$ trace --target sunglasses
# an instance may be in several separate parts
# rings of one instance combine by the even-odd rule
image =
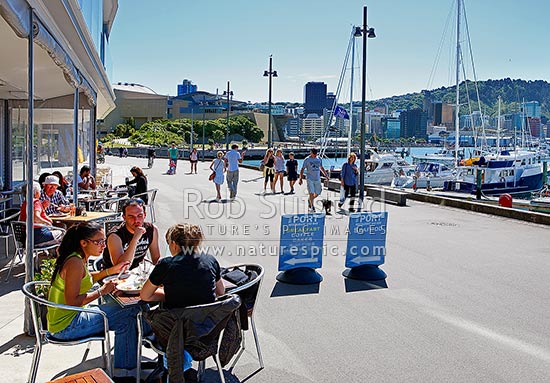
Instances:
[[[97,246],[106,246],[106,239],[95,240],[91,239],[88,239],[86,240],[96,245]]]

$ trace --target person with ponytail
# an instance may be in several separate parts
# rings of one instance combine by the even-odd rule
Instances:
[[[105,282],[99,289],[90,290],[94,283],[108,275],[105,270],[90,273],[87,266],[89,257],[101,255],[106,245],[106,238],[102,227],[98,223],[90,222],[77,224],[68,229],[58,249],[58,255],[52,277],[50,290],[48,299],[52,302],[72,306],[83,307],[108,294],[115,289],[115,281]],[[128,370],[136,369],[137,347],[137,325],[136,316],[140,309],[138,305],[128,306],[123,308],[110,297],[105,297],[106,304],[96,305],[97,309],[107,314],[110,330],[114,330],[115,334],[114,361],[115,375],[129,376]],[[58,308],[49,308],[47,313],[48,331],[56,338],[64,340],[76,339],[103,332],[104,328],[102,315],[83,312],[70,311]],[[130,262],[124,262],[109,268],[113,274],[118,273],[128,268]]]
[[[154,268],[140,293],[140,299],[151,302],[158,301],[164,302],[164,308],[171,309],[211,303],[215,301],[216,297],[224,294],[225,290],[221,276],[220,267],[216,259],[211,255],[200,252],[199,248],[204,238],[200,226],[191,224],[177,224],[170,227],[166,233],[165,237],[172,256],[161,259]],[[183,366],[185,381],[196,381],[196,371],[192,367],[192,356],[184,349],[184,361]]]
[[[170,227],[166,233],[166,239],[172,257],[167,257],[160,260],[153,270],[149,278],[141,290],[140,298],[145,301],[165,301],[164,307],[168,309],[175,308],[181,308],[194,305],[205,304],[214,302],[216,297],[224,294],[224,286],[221,278],[219,262],[212,255],[200,252],[199,248],[204,238],[200,226],[191,224],[177,224]]]

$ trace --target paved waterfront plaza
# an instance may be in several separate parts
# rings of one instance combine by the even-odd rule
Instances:
[[[305,213],[307,209],[306,185],[297,186],[295,195],[263,195],[263,179],[258,171],[240,168],[239,195],[230,203],[226,182],[222,187],[224,198],[221,204],[214,201],[216,194],[213,183],[208,180],[210,162],[198,162],[198,174],[188,174],[189,161],[180,162],[177,175],[165,175],[169,160],[157,159],[153,169],[146,169],[150,188],[159,187],[156,204],[157,224],[162,237],[169,226],[177,222],[200,223],[206,236],[205,244],[224,266],[244,262],[260,263],[266,270],[255,317],[266,368],[246,380],[261,382],[546,382],[550,373],[550,332],[547,325],[550,258],[550,239],[547,226],[533,224],[412,201],[405,207],[368,203],[369,208],[388,211],[387,257],[382,269],[389,275],[385,282],[372,284],[344,279],[341,274],[344,269],[347,217],[338,213],[326,217],[324,266],[319,271],[325,280],[318,285],[285,285],[276,281],[278,261],[276,254],[279,238],[281,213]],[[5,377],[1,381],[25,382],[31,362],[33,338],[22,335],[23,298],[20,290],[23,268],[19,265],[9,283],[0,283],[0,369]],[[93,344],[87,363],[80,365],[86,347],[44,347],[37,381],[47,381],[61,373],[72,373],[101,365],[100,346]],[[243,381],[258,368],[252,334],[247,332],[247,350],[231,374],[225,373],[229,382]],[[146,167],[146,159],[108,157],[106,165],[112,167],[115,184],[122,183],[133,165]],[[217,375],[211,369],[207,375],[207,382],[217,381]],[[0,276],[6,278],[5,266]]]

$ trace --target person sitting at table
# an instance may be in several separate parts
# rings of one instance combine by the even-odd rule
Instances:
[[[128,194],[131,198],[133,195],[145,193],[147,192],[148,183],[147,178],[144,174],[142,169],[136,166],[133,166],[130,171],[135,178],[126,182],[127,187],[132,184],[136,184],[135,188],[128,188]],[[148,202],[148,197],[146,193],[139,197],[147,204]]]
[[[77,182],[80,190],[95,190],[96,188],[96,183],[94,177],[90,174],[91,170],[89,166],[85,165],[81,167],[81,169],[78,176],[77,177]]]
[[[65,179],[60,171],[55,171],[51,174],[57,176],[59,180],[59,183],[58,190],[60,190],[65,197],[67,195],[67,191],[71,186],[67,180]]]
[[[53,226],[53,221],[47,215],[42,202],[40,199],[41,188],[38,182],[33,182],[32,187],[33,194],[34,228],[34,244],[37,246],[43,246],[58,242],[63,234],[62,230],[51,229],[42,225]],[[22,204],[20,210],[20,220],[24,222],[26,221],[27,207],[27,201],[25,200]],[[26,196],[26,185],[23,185],[22,191],[24,196]]]
[[[101,255],[105,246],[105,235],[100,224],[93,222],[86,222],[70,227],[66,233],[58,249],[58,256],[52,276],[48,300],[55,303],[79,307],[86,306],[100,297],[110,293],[115,289],[115,281],[106,282],[96,290],[90,291],[94,282],[98,281],[105,276],[104,272],[89,272],[87,266],[89,257]],[[97,309],[107,314],[109,329],[115,331],[114,358],[115,375],[128,376],[137,365],[137,323],[136,316],[141,308],[137,305],[122,307],[112,299],[106,296],[105,304],[96,305]],[[56,338],[64,340],[81,339],[104,331],[103,315],[71,311],[58,308],[49,308],[47,314],[48,331]],[[128,262],[117,265],[112,271],[116,274],[128,267]]]
[[[47,176],[43,184],[43,188],[41,192],[40,199],[45,209],[46,215],[59,215],[70,211],[69,202],[58,188],[59,184],[59,178],[55,175]]]
[[[199,247],[204,239],[200,226],[191,224],[175,224],[168,229],[165,236],[172,257],[163,258],[154,268],[141,290],[140,297],[143,301],[150,302],[163,301],[165,309],[182,308],[195,305],[211,303],[215,301],[216,297],[224,294],[225,290],[221,275],[220,266],[216,258],[209,254],[199,252]],[[196,371],[191,368],[191,355],[184,349],[184,367],[186,380],[195,380]]]
[[[46,178],[47,177],[51,175],[51,173],[47,172],[45,172],[39,175],[38,182],[41,188],[43,187],[44,182]]]
[[[144,261],[147,251],[149,250],[153,264],[156,264],[160,258],[160,253],[158,239],[158,228],[153,224],[145,221],[146,213],[144,209],[144,204],[142,199],[128,199],[122,207],[122,211],[124,222],[119,226],[112,229],[107,235],[107,247],[103,255],[104,263],[106,267],[111,267],[122,262],[130,262],[130,269],[138,267],[140,263]]]

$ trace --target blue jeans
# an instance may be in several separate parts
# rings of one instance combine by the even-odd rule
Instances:
[[[137,367],[137,324],[136,315],[142,308],[138,305],[134,305],[123,308],[108,296],[106,296],[106,303],[101,305],[91,307],[96,308],[104,312],[107,316],[110,330],[114,330],[115,334],[114,357],[114,368],[127,369],[133,369]],[[104,331],[103,317],[100,313],[96,314],[85,312],[79,312],[78,314],[66,328],[59,332],[52,334],[56,338],[64,340],[69,340],[88,336],[101,333]]]
[[[239,170],[235,170],[237,171],[227,171],[226,174],[227,181],[228,185],[228,187],[230,190],[230,197],[233,198],[236,196],[237,192],[237,186],[239,179]]]

